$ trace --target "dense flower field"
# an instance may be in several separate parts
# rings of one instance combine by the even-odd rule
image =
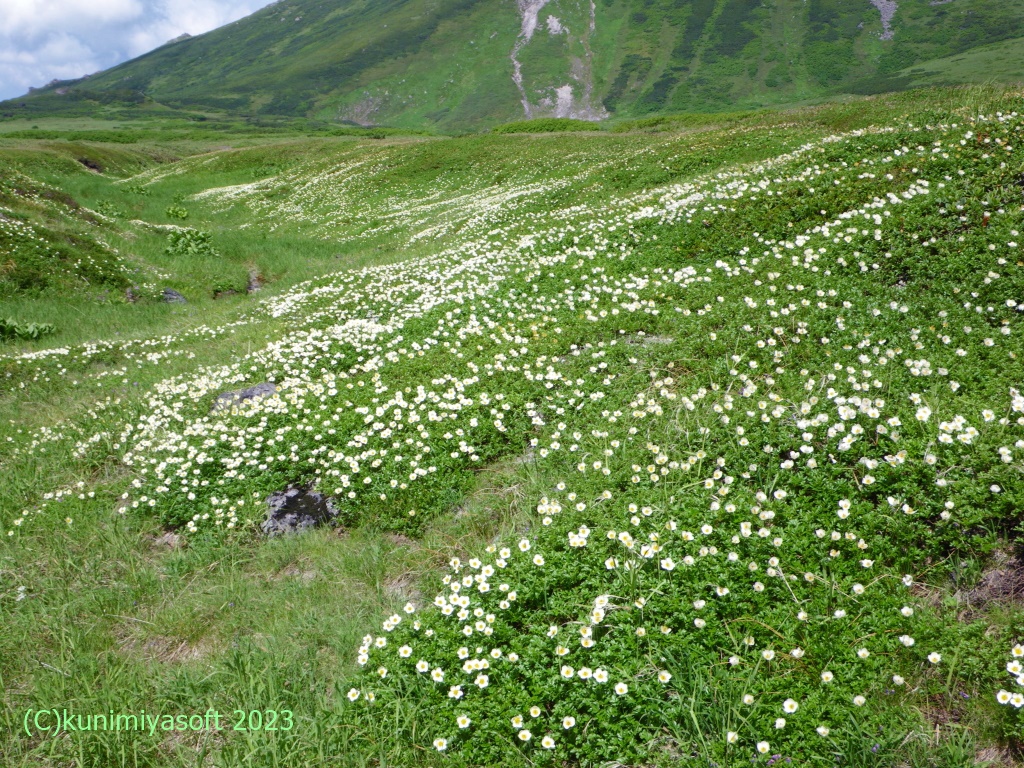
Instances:
[[[365,637],[357,652],[362,673],[347,694],[346,715],[356,729],[418,701],[426,718],[411,739],[454,764],[585,763],[647,764],[695,755],[720,764],[857,760],[894,751],[936,690],[948,690],[965,645],[928,597],[929,571],[945,558],[988,553],[1024,519],[1024,375],[1020,115],[1002,113],[927,125],[903,124],[830,136],[765,161],[639,194],[547,212],[517,211],[520,188],[445,200],[440,216],[429,199],[395,205],[381,222],[414,220],[415,239],[459,233],[436,255],[331,276],[267,300],[234,325],[119,346],[130,365],[98,374],[93,385],[245,325],[275,320],[289,331],[223,365],[165,380],[151,392],[144,417],[99,433],[80,425],[31,436],[28,452],[51,440],[74,440],[78,451],[115,450],[135,476],[122,511],[147,512],[192,535],[235,536],[262,518],[264,498],[289,484],[308,484],[334,497],[344,523],[412,534],[456,507],[480,467],[511,456],[548,485],[528,530],[449,563],[433,596],[410,603]],[[205,194],[225,204],[242,201],[258,216],[302,216],[329,235],[331,215],[355,199],[345,180],[369,158]],[[1020,645],[1012,644],[1007,680],[989,692],[993,712],[1019,731],[1024,695]],[[101,344],[9,358],[42,376],[62,376],[66,359],[102,354]],[[276,383],[276,394],[221,410],[211,408],[217,394],[262,380]],[[282,208],[275,188],[299,189]],[[7,528],[31,524],[30,509]]]

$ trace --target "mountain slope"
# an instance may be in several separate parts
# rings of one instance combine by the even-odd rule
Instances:
[[[794,103],[841,93],[871,93],[910,87],[906,70],[1024,35],[1024,6],[1010,0],[447,0],[337,0],[281,0],[249,17],[209,33],[176,42],[87,79],[56,84],[0,106],[0,115],[41,114],[147,102],[178,109],[265,115],[282,115],[410,127],[433,124],[444,129],[476,127],[524,117],[561,116],[597,120],[613,115],[636,116],[670,111],[709,110]],[[999,80],[1024,79],[1012,66],[996,75]]]

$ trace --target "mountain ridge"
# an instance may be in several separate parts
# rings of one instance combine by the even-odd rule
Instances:
[[[1000,43],[1024,50],[1024,7],[1005,0],[684,0],[342,0],[281,0],[245,18],[208,33],[179,40],[85,79],[52,83],[21,98],[0,103],[0,115],[54,114],[127,106],[253,116],[305,117],[334,122],[450,130],[477,129],[522,118],[563,117],[598,120],[686,111],[719,111],[799,104],[846,94],[869,94],[911,87],[914,69]],[[944,65],[944,83],[983,81],[986,73]]]

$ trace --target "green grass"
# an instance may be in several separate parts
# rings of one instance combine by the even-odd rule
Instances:
[[[793,110],[639,122],[620,133],[386,138],[230,137],[231,151],[187,141],[124,145],[12,139],[0,151],[2,167],[108,215],[101,228],[47,198],[17,199],[19,216],[103,238],[148,275],[153,289],[180,289],[189,304],[103,300],[89,285],[11,294],[1,315],[58,325],[54,336],[0,346],[0,679],[3,691],[0,761],[9,766],[315,766],[767,764],[775,753],[797,765],[962,766],[985,754],[1009,767],[1024,735],[1019,710],[996,703],[997,690],[1018,688],[1005,666],[1024,634],[1024,611],[998,588],[1024,524],[1019,389],[1021,273],[1017,91],[936,89]],[[25,711],[55,708],[86,714],[137,712],[191,714],[289,710],[295,725],[286,731],[24,734]],[[336,500],[342,526],[267,541],[256,529],[265,496],[289,483],[314,483]],[[229,412],[210,412],[216,394],[272,379],[279,397]],[[444,617],[431,601],[468,575],[469,624]],[[209,232],[212,251],[167,254],[169,224]],[[261,293],[213,299],[215,285],[242,286],[252,268],[268,280]],[[462,669],[459,647],[490,664],[486,689]],[[440,685],[414,669],[419,658],[446,672]],[[109,166],[101,175],[76,162],[80,150]],[[578,678],[580,668],[608,670],[608,684]],[[522,716],[532,739],[517,738],[514,717]]]
[[[600,126],[588,121],[560,118],[540,118],[532,120],[517,121],[496,126],[491,132],[497,134],[532,133],[551,133],[567,131],[590,131],[599,130]]]

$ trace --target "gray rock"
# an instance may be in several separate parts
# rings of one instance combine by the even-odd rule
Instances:
[[[179,535],[172,532],[165,532],[164,534],[154,540],[154,547],[166,547],[172,549],[177,549],[181,547],[182,543],[182,537]]]
[[[167,303],[187,303],[187,301],[183,295],[172,289],[166,288],[163,290],[162,297],[163,301]]]
[[[264,284],[264,279],[257,269],[250,269],[246,289],[246,293],[249,294],[260,291]]]
[[[219,394],[213,405],[213,410],[229,409],[233,406],[241,403],[270,396],[276,393],[277,389],[275,384],[266,382],[247,388]]]
[[[338,511],[329,498],[317,492],[295,487],[290,487],[285,490],[274,493],[267,500],[268,511],[267,518],[261,525],[262,531],[270,537],[290,533],[294,533],[329,523],[337,517]]]

